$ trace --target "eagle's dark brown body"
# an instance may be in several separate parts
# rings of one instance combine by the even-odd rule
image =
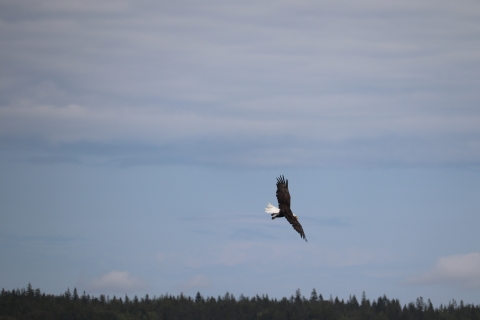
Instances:
[[[279,217],[285,217],[292,226],[300,235],[304,239],[308,242],[302,227],[298,220],[297,216],[294,215],[290,208],[290,201],[291,199],[288,188],[288,180],[285,179],[283,175],[282,175],[277,178],[277,187],[276,196],[278,201],[279,207],[279,212],[274,214],[272,212],[272,219]]]

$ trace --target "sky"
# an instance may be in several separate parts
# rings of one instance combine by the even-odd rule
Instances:
[[[338,1],[141,1],[0,0],[0,260],[0,287],[10,290],[31,285],[48,293],[61,294],[68,288],[91,294],[127,295],[195,294],[199,290],[204,296],[265,294],[278,298],[293,295],[298,287],[308,299],[313,288],[320,294],[347,300],[350,294],[375,299],[384,294],[405,304],[421,296],[436,305],[454,300],[480,304],[480,23],[480,4],[474,0]],[[276,205],[276,177],[283,174],[289,181],[293,212],[299,216],[309,243],[304,242],[285,220],[273,220],[263,211],[268,202]]]

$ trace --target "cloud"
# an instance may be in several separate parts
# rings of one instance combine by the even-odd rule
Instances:
[[[124,163],[146,162],[155,163],[181,162],[222,165],[261,166],[295,165],[302,166],[319,166],[382,163],[431,164],[480,162],[480,154],[478,147],[480,143],[480,115],[472,114],[452,116],[448,114],[434,116],[429,113],[420,116],[413,111],[405,111],[401,115],[391,108],[390,113],[382,115],[379,107],[364,107],[363,115],[353,118],[352,108],[344,108],[345,115],[335,114],[339,110],[306,110],[304,115],[299,114],[289,116],[287,111],[283,116],[260,118],[220,114],[213,115],[203,111],[189,112],[172,112],[160,107],[128,107],[96,108],[73,105],[62,107],[28,105],[20,107],[0,107],[0,135],[4,142],[10,138],[16,141],[35,139],[37,147],[44,148],[47,162],[53,159],[66,159],[77,163],[82,156],[102,156]],[[34,156],[38,163],[42,157]],[[115,147],[122,152],[117,153]]]
[[[138,278],[133,277],[126,271],[112,271],[102,276],[88,281],[84,284],[87,290],[92,292],[105,293],[111,292],[118,293],[127,293],[139,291],[144,290],[148,287],[146,283],[142,280]]]
[[[161,264],[161,263],[165,261],[165,254],[159,253],[157,253],[156,258],[157,262]]]
[[[198,290],[202,289],[211,288],[212,286],[211,281],[204,275],[200,274],[191,277],[185,282],[180,285],[180,290],[185,291]]]
[[[473,252],[468,254],[448,256],[439,258],[439,259],[432,269],[420,275],[407,279],[407,284],[447,284],[467,289],[480,289],[480,252]]]
[[[234,241],[220,245],[207,248],[201,252],[191,254],[185,259],[181,263],[189,267],[198,268],[215,265],[222,265],[230,267],[238,265],[242,265],[257,269],[270,270],[272,265],[281,264],[286,267],[291,264],[296,265],[301,262],[306,267],[317,267],[321,266],[336,267],[343,267],[363,265],[374,262],[382,261],[390,259],[391,255],[383,251],[381,252],[354,247],[340,248],[333,248],[312,244],[305,245],[292,244],[282,241]]]
[[[28,1],[22,5],[10,0],[0,4],[0,26],[6,35],[1,40],[0,64],[4,66],[0,80],[0,144],[11,143],[34,152],[32,144],[48,155],[45,159],[68,159],[103,152],[110,146],[124,146],[125,154],[109,154],[110,159],[125,163],[152,163],[179,162],[244,166],[275,166],[282,165],[317,166],[382,163],[423,164],[480,163],[480,114],[477,107],[479,96],[478,30],[480,13],[472,2],[462,1],[454,7],[447,1],[404,1],[387,6],[378,0],[340,5],[334,1],[318,3],[282,1],[227,3],[210,0],[199,5],[191,1],[151,4],[141,1],[108,1],[100,6],[60,2],[56,0]],[[140,157],[131,145],[147,146]],[[58,145],[75,151],[67,157]]]

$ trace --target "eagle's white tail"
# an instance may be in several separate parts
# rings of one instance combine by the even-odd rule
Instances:
[[[268,202],[266,209],[265,207],[265,212],[269,214],[278,214],[280,211],[280,209],[276,207],[269,203]]]

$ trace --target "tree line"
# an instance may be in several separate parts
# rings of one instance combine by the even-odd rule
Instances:
[[[44,293],[28,284],[27,288],[8,291],[3,289],[0,293],[0,320],[27,319],[142,319],[283,319],[323,319],[327,320],[370,319],[396,319],[400,320],[419,319],[480,319],[480,305],[466,304],[452,300],[446,305],[435,308],[429,299],[425,301],[422,297],[402,306],[398,299],[388,299],[385,295],[371,302],[363,292],[359,302],[354,294],[346,301],[330,296],[327,300],[313,289],[308,299],[302,295],[299,289],[290,298],[272,299],[267,295],[248,297],[241,295],[237,298],[227,292],[224,296],[212,297],[204,297],[199,292],[193,297],[181,294],[176,296],[167,294],[151,297],[148,294],[140,298],[136,296],[132,298],[127,295],[122,297],[99,295],[101,296],[90,296],[84,292],[80,295],[75,287],[72,293],[68,288],[64,294],[54,295]]]

